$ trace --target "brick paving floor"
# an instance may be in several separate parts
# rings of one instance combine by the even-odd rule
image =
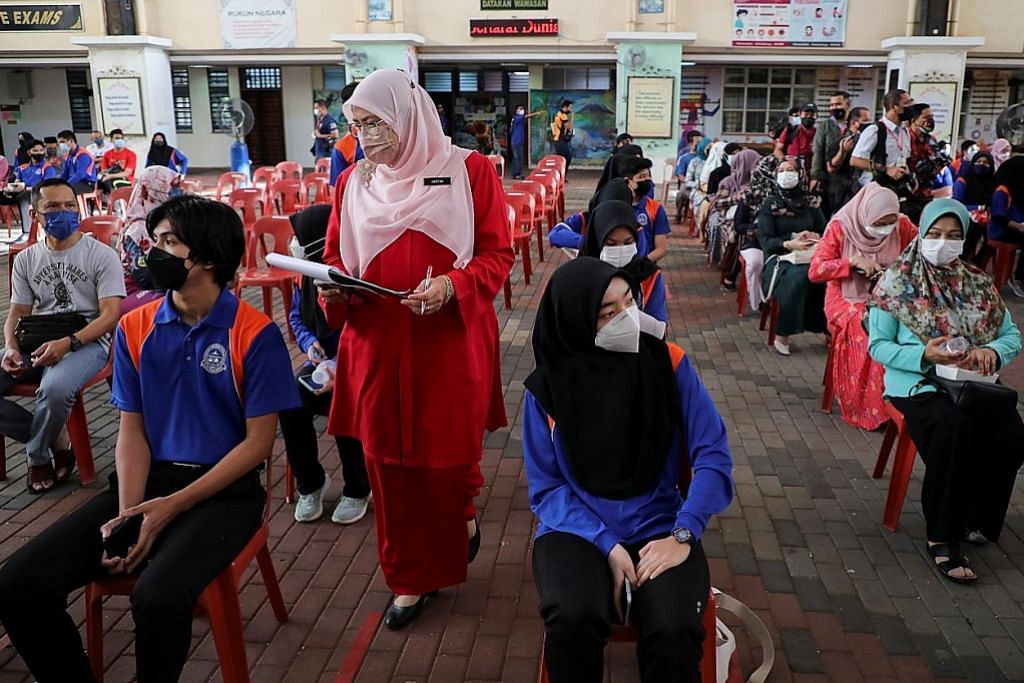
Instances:
[[[822,340],[806,335],[793,339],[794,356],[786,360],[769,351],[753,317],[736,317],[735,295],[719,289],[717,273],[705,267],[699,243],[676,234],[664,265],[671,291],[672,337],[687,349],[728,424],[735,463],[736,499],[704,535],[714,584],[749,604],[770,627],[778,660],[770,681],[839,681],[1024,680],[1024,496],[1018,485],[1000,544],[971,552],[982,579],[972,588],[943,582],[928,565],[919,497],[922,466],[918,463],[898,532],[887,532],[880,523],[888,479],[870,478],[881,436],[852,429],[819,409],[825,350]],[[274,620],[259,576],[247,572],[240,595],[253,682],[535,681],[542,640],[529,554],[532,519],[527,499],[519,421],[524,379],[533,368],[529,334],[544,282],[565,256],[549,250],[531,286],[524,286],[518,266],[513,274],[514,308],[499,313],[505,398],[511,425],[487,437],[483,466],[487,484],[479,499],[484,544],[465,585],[441,592],[414,627],[396,634],[377,627],[389,593],[379,572],[372,518],[344,528],[327,522],[294,524],[291,507],[275,500],[271,525],[271,550],[291,620],[282,626]],[[23,447],[8,442],[10,479],[0,485],[0,561],[49,524],[99,491],[112,467],[116,422],[103,387],[88,392],[88,411],[100,482],[87,488],[75,484],[38,498],[24,494]],[[105,606],[107,682],[133,681],[132,624],[125,599],[113,598]],[[183,681],[221,680],[207,621],[195,620],[194,647]],[[637,680],[630,646],[609,646],[608,681]],[[0,683],[32,680],[21,661],[10,647],[0,650]],[[594,174],[573,174],[568,206],[581,206],[596,181]],[[323,461],[340,478],[333,444],[325,439]],[[748,671],[753,661],[746,635],[738,630],[742,663]],[[1003,375],[1023,387],[1024,369],[1015,364]],[[82,595],[74,594],[70,611],[83,621]],[[278,457],[276,474],[279,494],[284,470]],[[7,307],[6,287],[0,287],[3,313]],[[1024,319],[1021,305],[1012,304],[1017,319]]]

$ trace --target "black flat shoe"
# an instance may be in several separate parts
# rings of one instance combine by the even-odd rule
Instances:
[[[393,596],[385,614],[384,621],[385,626],[391,630],[399,630],[409,625],[416,620],[423,606],[426,602],[428,597],[433,597],[437,595],[437,590],[420,596],[419,600],[412,605],[404,607],[399,607],[394,604],[394,600],[396,596]]]
[[[481,539],[481,531],[479,521],[474,518],[476,525],[476,530],[473,536],[468,540],[468,563],[472,563],[478,554],[480,549]]]

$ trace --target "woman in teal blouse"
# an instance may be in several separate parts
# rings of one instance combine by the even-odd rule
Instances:
[[[940,574],[956,583],[971,583],[978,578],[958,545],[962,539],[978,545],[999,538],[1017,472],[1024,460],[1024,424],[1016,411],[981,419],[958,408],[925,377],[936,364],[953,365],[990,375],[1011,361],[1021,351],[1021,336],[989,276],[958,259],[971,218],[964,206],[953,199],[941,199],[930,202],[923,211],[919,238],[910,244],[895,264],[885,271],[868,304],[869,352],[885,369],[885,395],[905,417],[908,430],[926,465],[921,501],[927,525],[928,549]],[[965,337],[971,345],[968,351],[950,354],[943,346],[947,339]]]

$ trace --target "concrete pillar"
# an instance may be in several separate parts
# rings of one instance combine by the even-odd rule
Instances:
[[[171,40],[162,37],[139,35],[135,36],[85,36],[72,39],[71,43],[88,48],[91,75],[97,114],[96,126],[107,132],[114,127],[124,128],[130,147],[136,151],[148,149],[150,139],[155,132],[164,132],[169,145],[177,145],[177,136],[175,128],[171,68],[168,56]]]
[[[418,61],[417,46],[425,44],[425,38],[419,34],[397,33],[367,33],[363,34],[334,34],[329,36],[329,40],[344,45],[343,59],[346,65],[346,78],[348,82],[363,79],[375,70],[387,68],[401,69],[409,73],[411,79],[418,82]]]
[[[617,56],[616,79],[616,125],[618,133],[627,132],[634,136],[635,143],[643,147],[645,157],[653,160],[652,175],[656,183],[663,182],[670,173],[664,161],[671,158],[674,166],[679,138],[679,106],[682,45],[696,41],[696,33],[652,32],[607,33],[606,41],[616,44]],[[658,127],[650,115],[659,109],[662,113],[662,120],[670,125],[661,126],[658,137],[645,135],[643,131],[630,129],[642,109],[648,114],[645,122],[653,127]],[[638,110],[631,118],[628,111],[630,78],[651,78],[650,85],[638,88],[645,91],[640,97],[645,101],[632,103]],[[659,79],[671,79],[671,92],[667,88],[668,80],[661,81],[666,87],[660,90]]]
[[[985,45],[984,37],[911,36],[890,38],[882,41],[881,47],[889,52],[887,71],[889,83],[896,72],[896,86],[908,91],[917,101],[931,104],[936,120],[935,138],[948,141],[954,149],[959,140],[960,107],[965,73],[967,51]]]

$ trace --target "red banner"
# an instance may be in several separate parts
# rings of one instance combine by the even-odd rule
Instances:
[[[534,36],[557,36],[559,32],[559,20],[555,18],[546,18],[542,19],[488,19],[470,20],[470,37]]]

